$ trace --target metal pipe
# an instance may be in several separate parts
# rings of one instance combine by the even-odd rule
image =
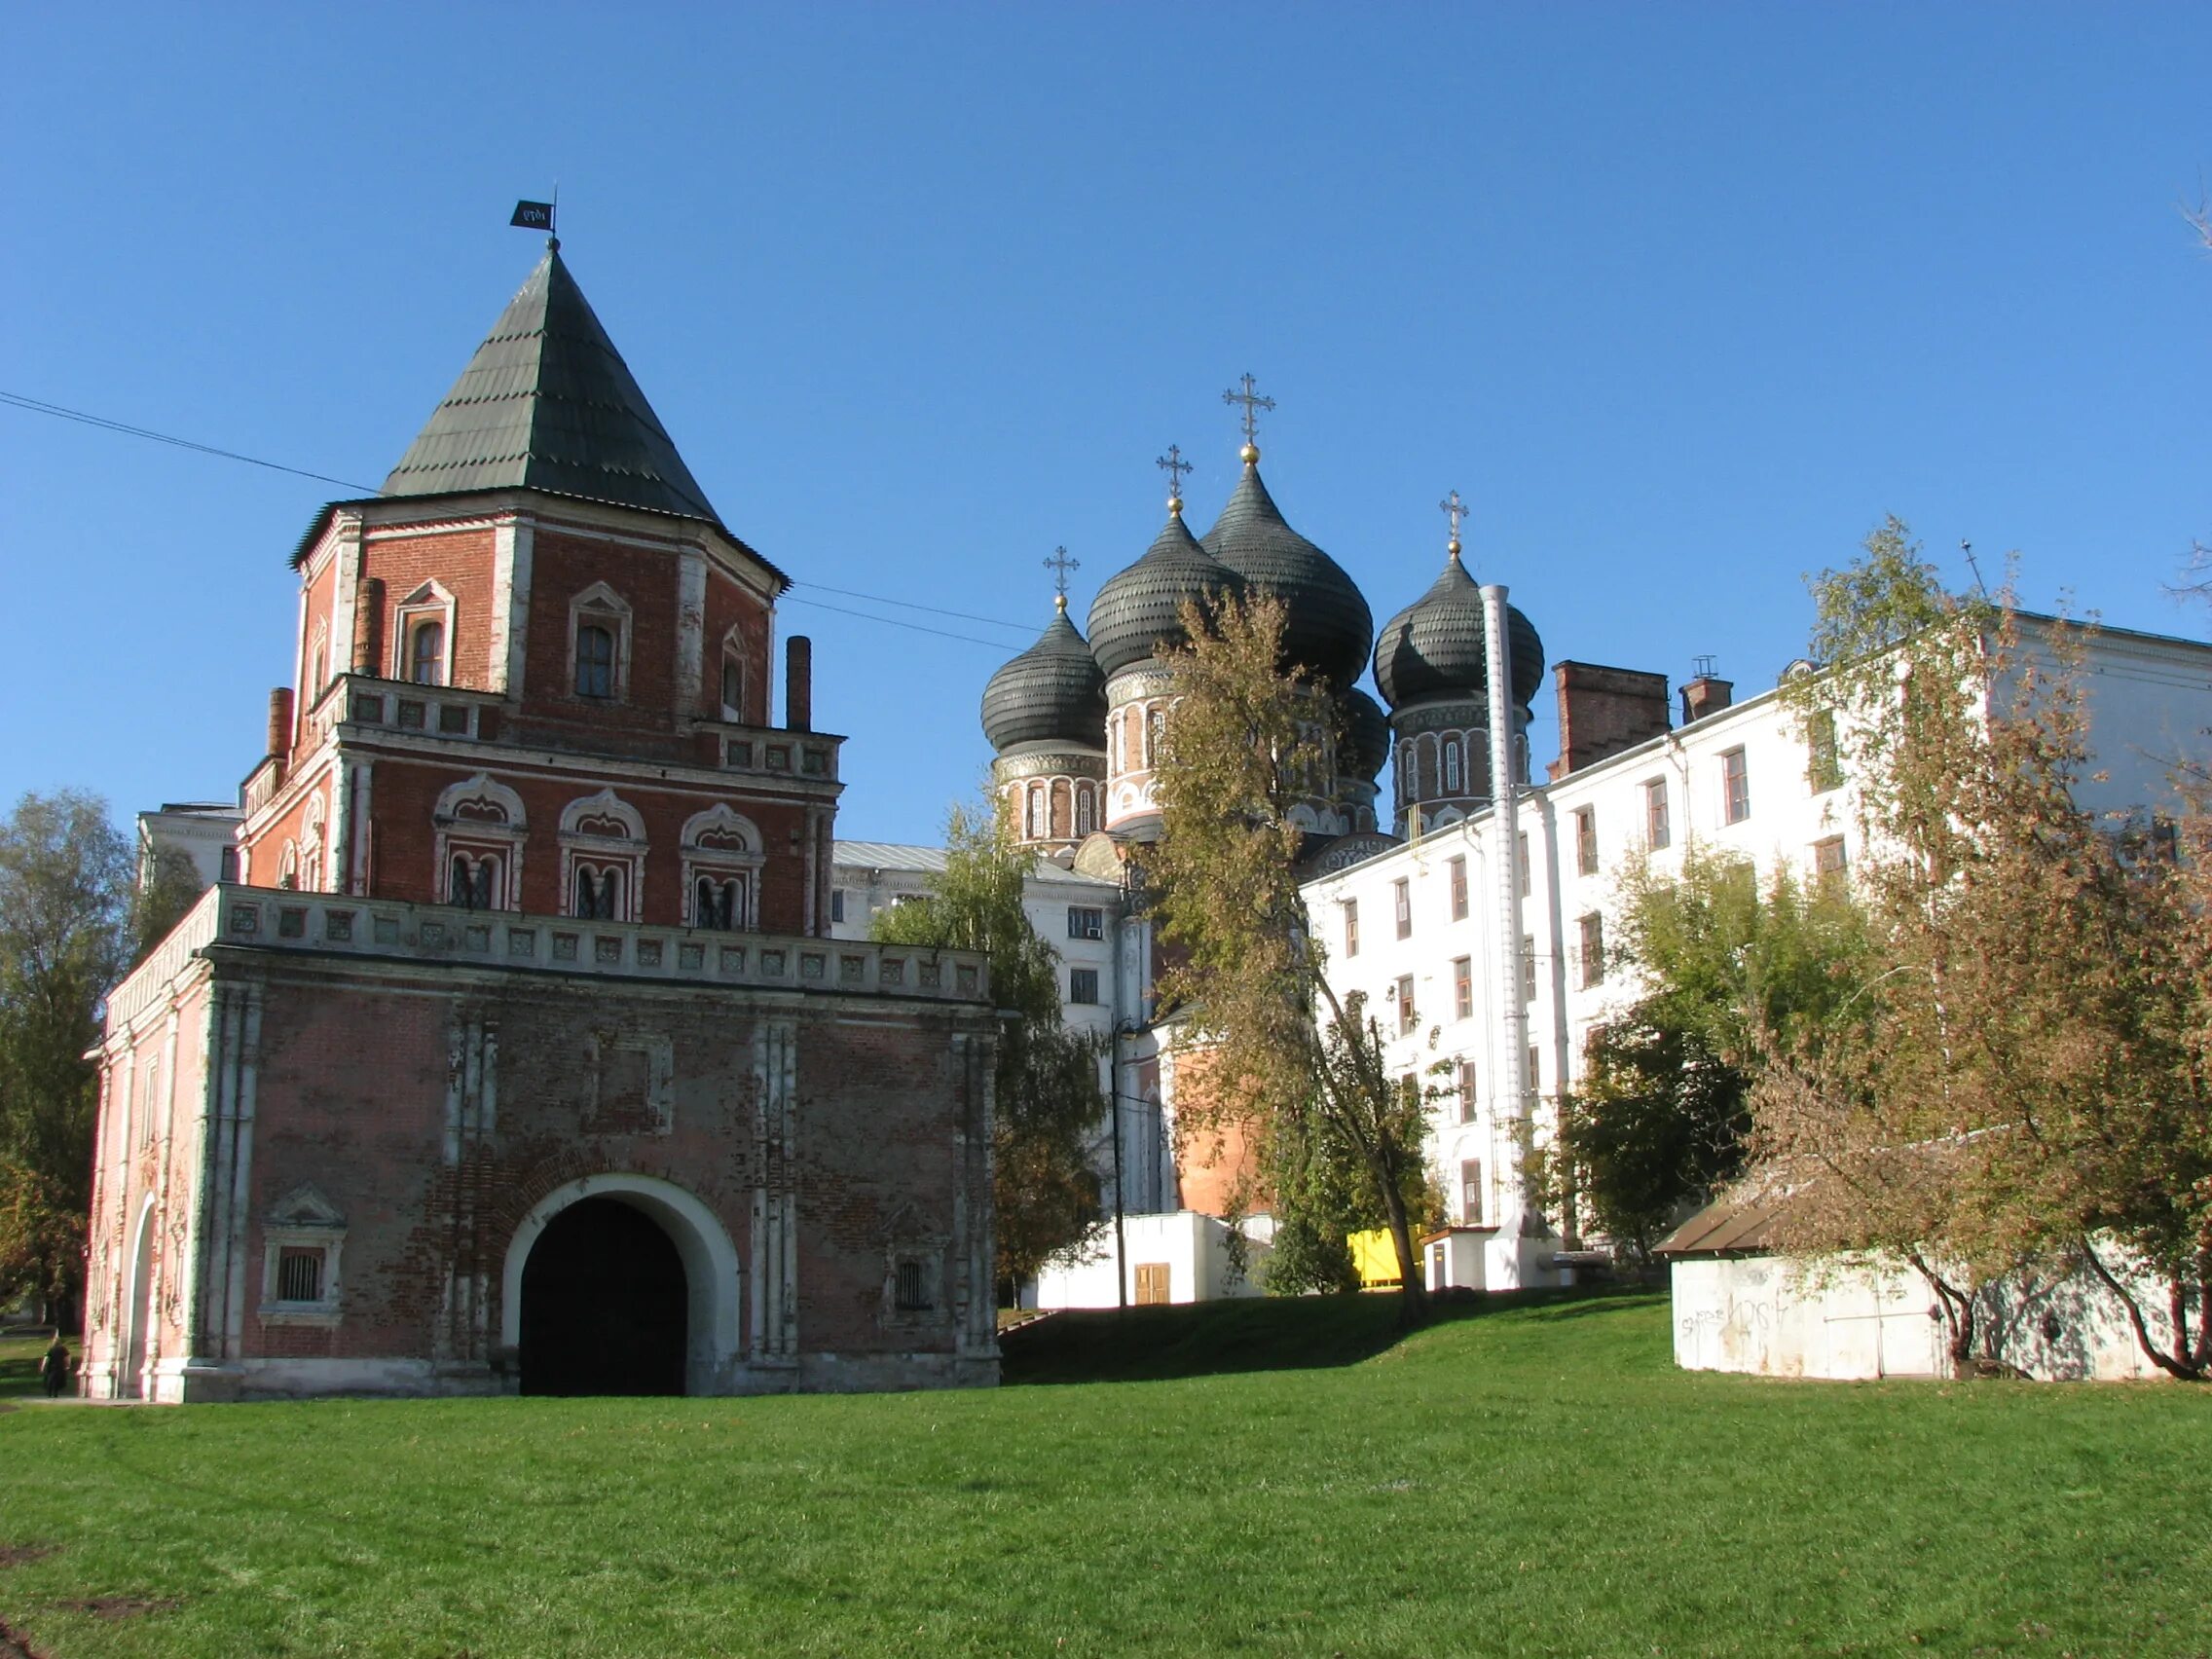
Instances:
[[[1493,1069],[1505,1113],[1500,1124],[1506,1167],[1500,1171],[1499,1239],[1518,1237],[1528,1206],[1524,1161],[1528,1107],[1526,966],[1523,945],[1523,912],[1517,805],[1516,736],[1511,696],[1510,652],[1505,584],[1487,584],[1481,587],[1485,622],[1493,797],[1492,828],[1496,851],[1493,866],[1496,878],[1502,1053]]]

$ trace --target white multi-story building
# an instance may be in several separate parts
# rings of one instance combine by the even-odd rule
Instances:
[[[1428,1244],[1429,1282],[1497,1287],[1537,1278],[1566,1240],[1529,1243],[1496,1235],[1527,1212],[1518,1179],[1524,1134],[1546,1135],[1562,1090],[1581,1082],[1588,1034],[1635,1000],[1641,988],[1607,960],[1605,933],[1624,866],[1644,859],[1663,877],[1693,845],[1749,859],[1764,877],[1785,866],[1809,879],[1845,876],[1862,854],[1852,792],[1827,732],[1809,729],[1777,688],[1732,703],[1729,683],[1703,675],[1682,688],[1683,723],[1672,725],[1662,678],[1567,662],[1555,665],[1563,753],[1547,783],[1524,791],[1513,806],[1522,875],[1520,983],[1505,983],[1498,813],[1492,805],[1304,887],[1337,994],[1363,993],[1390,1035],[1389,1061],[1398,1072],[1450,1086],[1431,1111],[1426,1157],[1444,1180],[1453,1227]],[[2095,760],[2082,801],[2100,813],[2146,815],[2171,810],[2175,758],[2200,750],[2212,718],[2212,645],[2110,628],[2087,636],[2083,670]],[[1503,1045],[1511,997],[1526,1011],[1526,1103],[1510,1099]],[[2024,650],[2046,655],[2054,620],[2024,617]]]

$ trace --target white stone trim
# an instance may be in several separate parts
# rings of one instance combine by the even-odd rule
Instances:
[[[428,683],[413,680],[413,633],[421,623],[435,619],[442,627],[439,678],[435,682],[439,686],[453,685],[457,608],[453,595],[436,579],[424,581],[394,606],[389,650],[390,680],[404,683]]]
[[[632,647],[632,608],[609,584],[600,580],[571,597],[568,609],[568,642],[565,662],[565,695],[574,700],[583,697],[576,682],[576,652],[581,628],[588,624],[608,627],[613,639],[609,692],[605,698],[594,696],[583,699],[592,702],[619,703],[627,700],[630,690]]]

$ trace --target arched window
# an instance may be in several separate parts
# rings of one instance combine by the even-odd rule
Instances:
[[[700,928],[727,932],[738,928],[741,916],[741,883],[733,878],[717,879],[709,875],[700,875],[694,883],[692,926]]]
[[[1088,835],[1093,831],[1095,825],[1094,793],[1092,787],[1087,783],[1077,785],[1075,807],[1075,833],[1079,837]]]
[[[579,864],[575,869],[571,899],[571,914],[580,918],[618,919],[622,916],[622,889],[623,871],[617,867],[601,867]]]
[[[1399,746],[1396,781],[1400,801],[1409,802],[1419,797],[1419,782],[1415,747],[1410,740]]]
[[[1443,746],[1444,793],[1456,795],[1462,790],[1461,746],[1457,737],[1447,737]]]
[[[449,868],[448,903],[464,908],[486,910],[500,907],[499,861],[496,856],[461,853],[453,856]]]
[[[745,719],[744,703],[744,666],[742,658],[732,651],[725,651],[720,668],[720,718],[726,721],[741,722]]]
[[[1164,712],[1155,706],[1146,710],[1145,717],[1144,765],[1157,768],[1163,746],[1164,726]]]
[[[1044,831],[1045,793],[1042,783],[1032,783],[1027,790],[1024,823],[1024,837],[1030,839],[1042,838]]]
[[[444,678],[445,627],[440,619],[425,619],[415,623],[409,638],[409,677],[414,682],[432,685],[443,684]]]
[[[574,685],[576,696],[608,699],[613,695],[614,676],[614,637],[611,630],[596,623],[582,623],[576,631]]]

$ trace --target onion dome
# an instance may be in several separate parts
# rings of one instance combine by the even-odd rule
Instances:
[[[1394,710],[1432,694],[1455,692],[1479,698],[1487,694],[1488,679],[1485,620],[1480,590],[1461,565],[1456,543],[1443,572],[1423,596],[1384,624],[1374,650],[1374,676],[1385,701]],[[1529,707],[1541,685],[1544,666],[1542,643],[1532,625],[1518,608],[1506,607],[1513,695],[1516,705]]]
[[[1259,476],[1257,448],[1245,445],[1243,472],[1219,519],[1203,539],[1203,546],[1254,588],[1268,588],[1283,602],[1288,611],[1285,645],[1285,659],[1344,686],[1359,678],[1373,636],[1372,612],[1354,581],[1328,554],[1289,527]]]
[[[1179,612],[1184,600],[1201,601],[1220,593],[1241,593],[1242,584],[1235,572],[1207,553],[1181,519],[1181,499],[1170,498],[1168,520],[1142,558],[1108,580],[1095,596],[1088,616],[1091,654],[1104,677],[1153,656],[1157,645],[1178,645],[1188,643]]]
[[[1102,676],[1086,642],[1067,617],[1064,595],[1056,599],[1055,616],[1033,645],[1002,666],[989,680],[981,700],[981,726],[994,751],[1003,754],[1016,745],[1034,742],[1059,742],[1102,747],[1106,708]]]
[[[1353,686],[1342,694],[1346,737],[1354,775],[1371,782],[1378,777],[1391,753],[1392,735],[1382,708],[1363,690]]]

